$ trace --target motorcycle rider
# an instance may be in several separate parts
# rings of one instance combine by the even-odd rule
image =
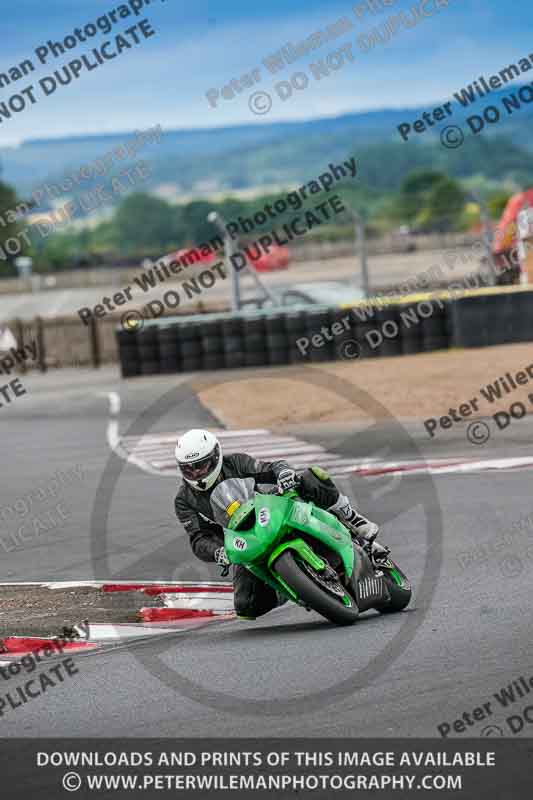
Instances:
[[[280,491],[284,492],[296,487],[303,500],[310,501],[334,514],[350,531],[354,539],[361,544],[368,544],[377,555],[384,549],[374,541],[380,528],[353,508],[348,498],[340,493],[326,471],[314,466],[297,477],[295,472],[285,460],[263,462],[243,453],[224,455],[218,439],[206,429],[192,429],[179,438],[175,450],[177,465],[183,481],[175,498],[175,513],[189,535],[193,552],[201,560],[226,566],[230,563],[225,552],[223,528],[214,521],[210,498],[212,491],[221,481],[232,478],[253,478],[256,484],[277,484]],[[278,596],[273,588],[265,584],[241,565],[235,565],[233,576],[235,610],[239,618],[254,619],[278,606]]]

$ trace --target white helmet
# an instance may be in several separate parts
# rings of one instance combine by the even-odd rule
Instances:
[[[191,429],[178,440],[175,451],[178,468],[186,482],[196,489],[206,491],[215,483],[222,469],[222,451],[218,440],[210,431],[199,429]]]

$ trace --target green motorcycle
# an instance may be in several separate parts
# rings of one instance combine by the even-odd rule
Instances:
[[[309,610],[314,610],[335,624],[352,624],[360,613],[373,608],[383,613],[402,611],[411,600],[411,585],[401,569],[385,554],[379,562],[373,560],[366,547],[354,542],[349,531],[334,515],[310,502],[302,501],[295,489],[280,495],[276,488],[275,493],[248,492],[249,498],[240,503],[226,494],[224,501],[227,523],[224,527],[226,553],[231,563],[241,565],[287,598]]]

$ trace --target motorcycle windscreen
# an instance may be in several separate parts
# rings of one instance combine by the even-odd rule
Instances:
[[[254,496],[255,490],[255,479],[251,477],[246,478],[228,478],[218,484],[213,491],[210,498],[211,505],[215,522],[226,528],[232,515],[241,505]]]

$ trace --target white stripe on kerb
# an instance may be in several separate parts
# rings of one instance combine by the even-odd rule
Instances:
[[[320,444],[312,443],[287,434],[277,435],[265,429],[224,430],[209,428],[222,442],[226,453],[246,452],[253,457],[263,460],[275,460],[284,457],[296,469],[301,470],[316,464],[330,471],[333,477],[351,473],[372,476],[402,474],[406,476],[424,474],[465,474],[493,470],[529,469],[533,467],[533,457],[514,457],[479,460],[464,458],[439,458],[428,461],[408,459],[403,461],[379,461],[373,458],[353,459],[330,452]],[[112,391],[108,394],[111,416],[108,423],[107,436],[109,448],[124,460],[151,474],[176,478],[176,468],[173,456],[173,445],[182,432],[153,434],[136,437],[129,436],[121,438],[116,417],[120,409],[120,396]]]

